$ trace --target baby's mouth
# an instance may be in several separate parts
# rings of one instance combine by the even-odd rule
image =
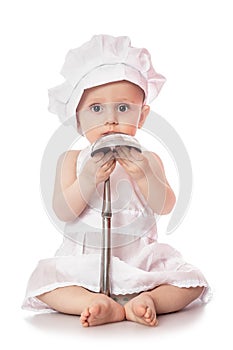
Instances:
[[[102,133],[102,136],[108,136],[106,135],[116,134],[127,135],[127,134],[122,132],[109,130],[109,131]]]

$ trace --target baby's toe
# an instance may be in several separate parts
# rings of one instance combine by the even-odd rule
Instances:
[[[88,321],[86,317],[82,317],[81,315],[80,320],[80,322],[83,327],[88,327],[89,325]]]
[[[154,319],[150,322],[150,326],[157,326],[158,325],[158,321],[156,317],[154,317]]]
[[[149,307],[148,306],[144,315],[145,320],[146,319],[150,319],[153,318],[154,314],[153,316],[153,312],[151,308]]]
[[[157,325],[158,321],[157,321],[155,312],[149,307],[148,307],[144,316],[144,319],[145,321],[148,325],[153,326]]]
[[[81,313],[80,318],[80,323],[81,323],[83,327],[87,327],[89,326],[88,321],[87,321],[90,314],[88,307],[87,309],[86,309]]]
[[[90,312],[88,308],[84,309],[85,310],[81,313],[81,317],[89,317],[90,316]]]

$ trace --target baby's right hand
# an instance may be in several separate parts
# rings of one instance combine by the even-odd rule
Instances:
[[[107,153],[100,152],[89,158],[84,167],[80,175],[90,179],[91,183],[92,182],[94,181],[95,185],[99,185],[98,184],[107,180],[115,168],[116,164],[116,161],[112,151],[111,151]]]

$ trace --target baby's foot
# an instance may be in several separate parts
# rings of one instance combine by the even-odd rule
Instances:
[[[152,298],[148,293],[143,293],[132,299],[124,306],[125,310],[126,318],[127,320],[137,322],[145,325],[152,326],[156,326],[158,325],[158,321],[156,317],[156,311],[153,299]]]
[[[90,306],[85,309],[81,314],[80,320],[83,327],[94,326],[103,324],[108,323],[121,321],[125,319],[125,312],[123,307],[110,298],[100,293],[95,299]]]

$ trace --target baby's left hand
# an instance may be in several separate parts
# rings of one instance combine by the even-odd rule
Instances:
[[[119,164],[123,167],[130,177],[136,181],[137,181],[145,177],[148,170],[150,168],[148,159],[142,153],[138,151],[134,148],[130,148],[125,146],[120,146],[116,147],[116,153],[115,159],[120,163]]]

